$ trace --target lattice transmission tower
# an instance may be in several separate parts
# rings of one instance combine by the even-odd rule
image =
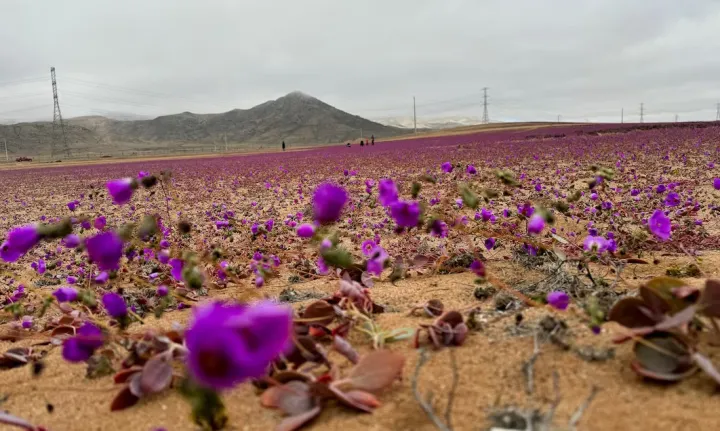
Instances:
[[[482,122],[483,124],[487,124],[490,122],[489,118],[488,109],[487,92],[488,88],[486,87],[484,88],[483,89],[483,111]]]
[[[51,75],[54,109],[53,116],[51,152],[51,158],[54,159],[59,147],[62,147],[66,157],[70,158],[70,150],[67,139],[64,122],[62,116],[58,96],[56,75],[55,68],[51,66]]]

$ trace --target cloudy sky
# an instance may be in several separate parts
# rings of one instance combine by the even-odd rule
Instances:
[[[61,106],[66,117],[95,114],[152,116],[180,112],[220,112],[235,108],[247,108],[298,89],[349,112],[372,118],[412,115],[412,97],[416,95],[418,117],[482,116],[482,87],[488,87],[490,120],[537,120],[618,121],[623,107],[626,121],[637,121],[641,102],[645,103],[646,121],[701,120],[715,120],[715,104],[720,101],[720,0],[705,0],[202,0],[2,0],[0,23],[0,122],[53,118],[49,67],[57,67]]]

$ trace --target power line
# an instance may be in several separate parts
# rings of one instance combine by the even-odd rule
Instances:
[[[490,121],[489,120],[488,108],[487,97],[487,92],[488,88],[484,86],[483,91],[483,110],[482,123],[487,125]]]
[[[62,116],[59,103],[55,67],[51,67],[51,76],[54,106],[53,115],[53,139],[51,147],[51,158],[55,158],[55,153],[61,137],[62,139],[63,148],[67,158],[70,158],[70,150],[68,145],[64,122]]]

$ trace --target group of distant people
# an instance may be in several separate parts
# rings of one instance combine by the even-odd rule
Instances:
[[[370,146],[370,145],[374,146],[375,144],[375,139],[373,134],[370,139],[368,139],[367,143],[363,140],[361,140],[359,144],[362,148],[366,145]],[[283,151],[287,150],[286,149],[286,144],[283,140],[281,146]],[[347,148],[351,147],[351,143],[349,141],[346,145]]]
[[[375,141],[374,135],[371,135],[371,137],[367,142],[367,144],[368,146],[373,145],[374,147]],[[363,148],[366,144],[364,140],[361,140],[359,144]],[[346,147],[350,148],[351,147],[351,143],[349,141],[346,145]]]

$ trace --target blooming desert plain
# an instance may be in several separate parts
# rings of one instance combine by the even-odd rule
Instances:
[[[0,421],[2,429],[51,430],[336,430],[636,430],[718,430],[717,387],[720,382],[720,303],[718,213],[720,206],[720,123],[661,125],[573,125],[488,131],[481,133],[377,142],[375,146],[329,147],[283,153],[68,166],[37,166],[0,171],[1,226],[0,269]]]

